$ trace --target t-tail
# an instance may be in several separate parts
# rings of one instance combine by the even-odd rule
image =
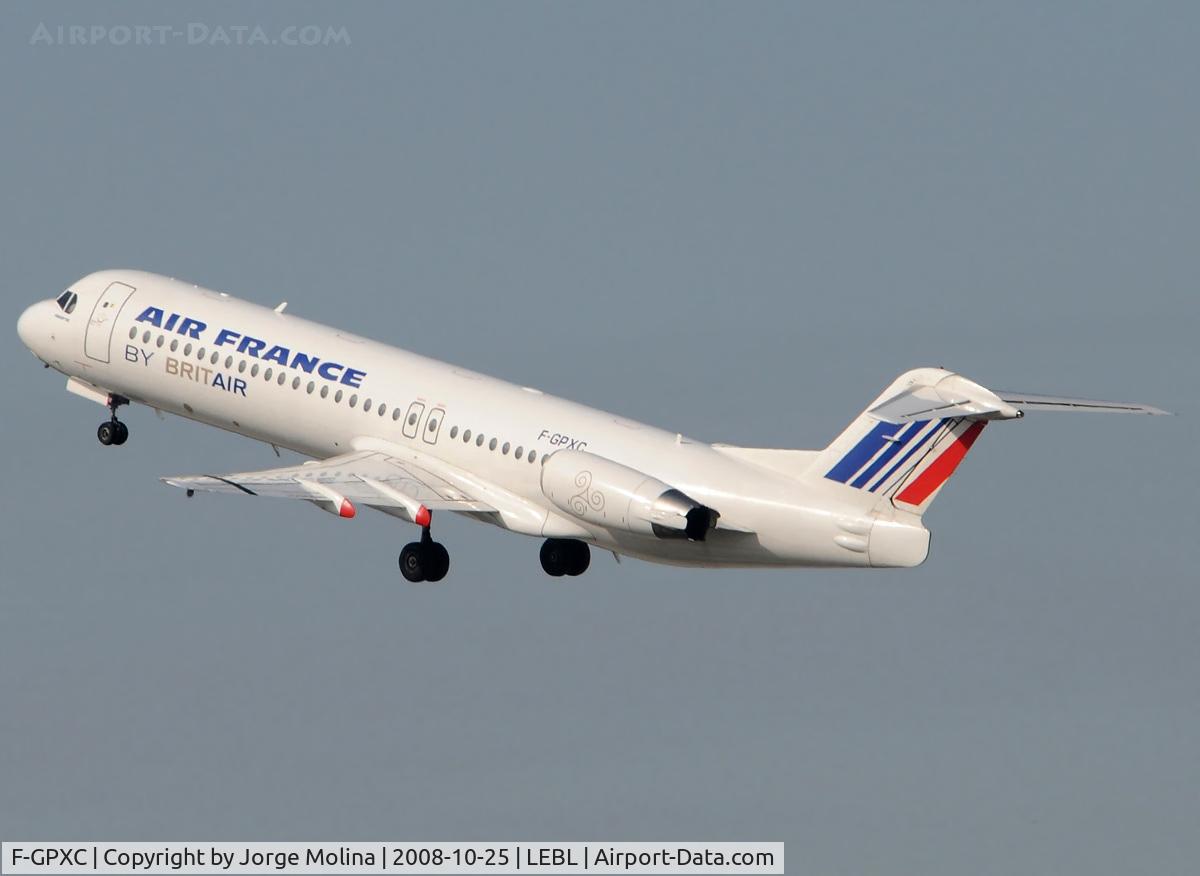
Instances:
[[[809,470],[811,475],[858,492],[844,495],[853,502],[878,513],[889,511],[903,518],[921,516],[953,475],[990,421],[1020,419],[1027,410],[1062,410],[1164,414],[1163,410],[1143,404],[1099,401],[990,390],[953,372],[938,368],[917,368],[900,376],[824,450],[819,453]]]

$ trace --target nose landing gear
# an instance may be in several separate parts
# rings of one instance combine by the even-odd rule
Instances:
[[[105,446],[114,445],[118,446],[122,445],[127,441],[129,434],[128,426],[118,420],[116,412],[119,407],[129,403],[128,399],[118,395],[109,395],[108,406],[111,412],[110,420],[101,423],[97,430],[97,437],[101,444]]]
[[[549,538],[543,545],[540,552],[541,565],[547,574],[554,577],[559,577],[564,575],[577,576],[586,571],[590,564],[590,549],[587,543],[573,539]]]
[[[399,566],[404,577],[411,582],[429,581],[434,582],[442,580],[448,571],[450,561],[447,549],[440,543],[432,540],[430,528],[427,524],[422,528],[421,541],[408,544],[403,548],[399,557]]]

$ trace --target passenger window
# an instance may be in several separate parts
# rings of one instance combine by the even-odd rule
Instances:
[[[381,403],[378,408],[377,414],[381,417],[385,416],[386,410],[386,404]]]
[[[497,439],[493,437],[489,443],[489,451],[495,451],[497,447],[498,443]]]
[[[273,376],[273,369],[269,367],[264,371],[264,379],[269,382]]]
[[[523,453],[523,447],[518,446],[514,453],[514,457],[518,460],[522,459]]]
[[[464,443],[469,443],[472,433],[470,429],[464,430],[463,437]]]
[[[457,437],[458,431],[458,426],[453,426],[450,431],[450,438],[453,439]]]
[[[306,393],[311,395],[315,390],[315,382],[309,381],[306,388]]]
[[[537,452],[534,450],[530,450],[528,457],[528,463],[534,463],[537,455]]]
[[[328,385],[322,385],[320,393],[320,397],[323,399],[327,398],[329,393],[329,389]]]
[[[137,330],[136,326],[130,328],[129,337],[131,340],[136,338]]]
[[[335,404],[340,404],[341,401],[344,395],[343,391],[339,389],[335,392],[334,399]]]
[[[507,455],[509,452],[511,446],[509,442],[505,442],[502,447],[501,451],[503,455]]]

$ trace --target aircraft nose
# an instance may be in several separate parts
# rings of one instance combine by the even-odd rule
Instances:
[[[17,326],[17,331],[21,340],[28,348],[33,349],[36,336],[36,326],[39,308],[37,303],[26,308],[18,319]]]

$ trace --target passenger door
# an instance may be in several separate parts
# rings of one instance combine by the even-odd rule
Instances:
[[[117,318],[127,300],[134,293],[135,288],[119,282],[113,282],[108,286],[97,300],[87,325],[85,337],[85,353],[87,357],[103,363],[110,362],[110,345]]]

